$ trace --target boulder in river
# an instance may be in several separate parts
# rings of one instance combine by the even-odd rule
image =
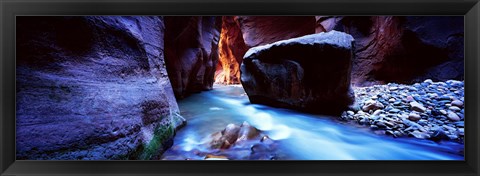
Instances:
[[[278,159],[279,155],[277,148],[278,144],[275,140],[273,140],[259,130],[252,126],[245,121],[243,124],[239,125],[233,124],[229,124],[221,131],[216,132],[203,139],[197,146],[186,150],[182,150],[182,146],[174,146],[170,149],[166,151],[162,157],[163,160],[273,160]]]
[[[256,47],[249,49],[245,55],[244,60],[241,66],[241,82],[250,100],[250,102],[280,107],[292,108],[306,111],[330,114],[338,114],[354,102],[354,96],[350,84],[350,74],[351,68],[353,41],[353,37],[343,32],[331,31],[330,32],[314,34],[280,41],[274,43]]]
[[[242,141],[250,140],[254,139],[259,138],[260,131],[257,129],[251,126],[246,122],[245,122],[240,126],[233,124],[228,124],[225,129],[220,132],[213,133],[210,137],[208,144],[210,148],[228,149],[229,148],[233,145]]]

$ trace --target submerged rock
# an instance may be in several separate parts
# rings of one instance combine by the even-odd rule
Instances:
[[[353,91],[350,86],[350,73],[353,43],[353,37],[347,34],[335,31],[309,35],[292,39],[279,41],[274,43],[256,47],[249,49],[245,55],[244,60],[241,66],[241,82],[250,100],[250,102],[274,106],[291,108],[314,112],[327,113],[339,113],[353,103],[354,98]]]
[[[216,132],[206,137],[193,149],[188,149],[188,151],[183,151],[179,150],[179,146],[175,146],[166,152],[162,157],[163,160],[238,160],[270,160],[277,159],[277,142],[246,122],[241,125],[231,124],[228,125],[221,131]]]
[[[210,148],[214,148],[227,149],[234,145],[243,141],[258,139],[259,139],[259,137],[260,131],[257,129],[251,126],[246,122],[245,122],[240,126],[233,124],[228,124],[225,129],[220,132],[213,133],[210,137],[209,142],[208,143]]]

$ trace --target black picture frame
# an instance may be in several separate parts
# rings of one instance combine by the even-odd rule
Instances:
[[[479,127],[479,98],[478,90],[480,76],[478,71],[480,55],[479,50],[480,46],[479,29],[480,4],[478,0],[313,0],[206,0],[202,1],[190,0],[164,0],[160,1],[142,0],[107,0],[103,1],[93,0],[0,0],[0,6],[1,18],[0,23],[1,29],[0,90],[0,175],[137,175],[319,175],[435,175],[470,176],[479,175],[480,142]],[[15,161],[15,17],[19,15],[460,15],[465,16],[465,112],[466,117],[465,138],[465,161],[227,161],[72,161]]]

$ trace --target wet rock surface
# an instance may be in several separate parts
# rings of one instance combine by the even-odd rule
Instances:
[[[242,125],[231,124],[227,125],[223,130],[214,133],[204,138],[201,143],[195,148],[186,152],[181,150],[181,146],[174,146],[162,156],[162,160],[277,160],[277,142],[271,139],[260,131],[245,121]]]
[[[409,85],[391,83],[384,85],[377,85],[369,87],[355,87],[356,102],[349,110],[342,113],[340,119],[346,121],[353,122],[362,126],[368,127],[377,133],[382,134],[390,135],[394,137],[412,137],[436,141],[447,140],[463,143],[464,135],[464,81],[451,80],[444,82],[436,82],[428,79],[423,82]],[[372,103],[382,105],[375,108],[364,109],[370,107]]]
[[[251,102],[273,106],[297,109],[307,111],[329,113],[333,114],[338,113],[352,103],[354,99],[353,93],[350,84],[350,71],[352,55],[352,47],[353,38],[349,35],[341,32],[331,31],[332,32],[315,34],[281,41],[266,45],[255,47],[248,50],[244,57],[244,60],[241,66],[241,82]]]
[[[16,83],[17,87],[16,132],[17,159],[105,160],[116,159],[150,159],[160,156],[163,150],[171,146],[174,130],[184,123],[184,119],[178,115],[179,110],[166,71],[162,52],[164,47],[163,40],[164,22],[162,17],[21,17],[17,18],[17,68]]]

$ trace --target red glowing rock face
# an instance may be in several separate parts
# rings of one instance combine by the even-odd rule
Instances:
[[[239,16],[231,17],[224,17],[223,20],[222,33],[219,45],[220,60],[220,64],[217,68],[216,79],[216,83],[231,84],[236,84],[240,82],[239,79],[240,73],[239,68],[246,50],[252,47],[271,43],[282,40],[298,37],[309,34],[313,34],[315,31],[315,17],[311,16],[305,17],[270,16]]]
[[[218,49],[219,33],[221,25],[221,17],[205,17],[197,16],[193,17],[184,16],[180,17],[165,17],[165,60],[168,72],[175,94],[177,98],[182,98],[190,93],[212,89],[216,67],[218,60]]]
[[[222,19],[222,29],[220,37],[219,48],[219,61],[215,78],[217,83],[228,84],[240,84],[240,65],[242,61],[243,56],[248,49],[249,48],[245,45],[241,30],[234,19],[234,16],[223,16]]]

